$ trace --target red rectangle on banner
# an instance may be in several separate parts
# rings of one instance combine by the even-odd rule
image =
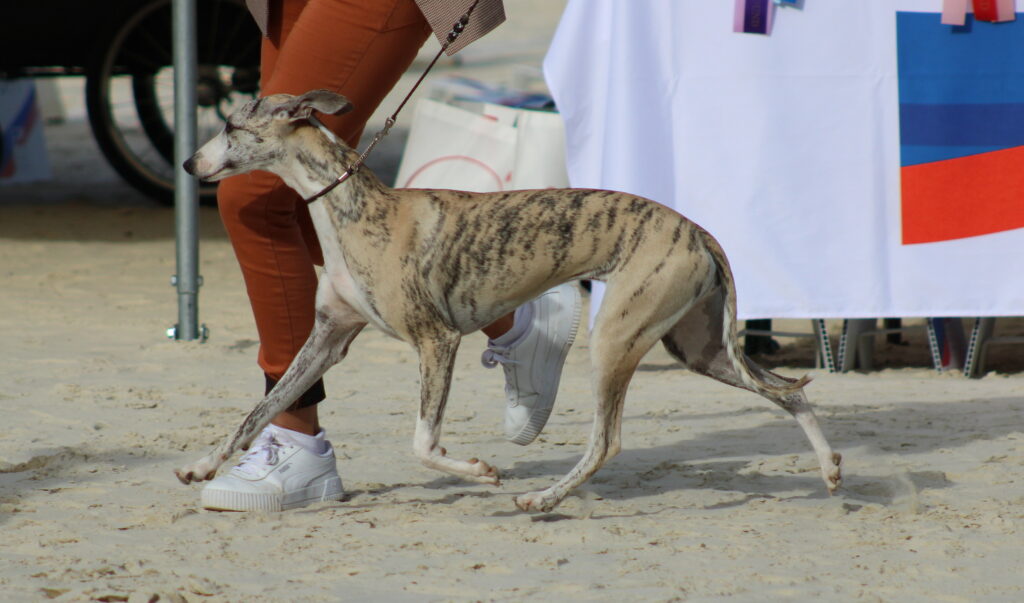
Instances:
[[[973,0],[973,5],[975,18],[981,21],[996,22],[1011,21],[1015,19],[1014,4],[1014,0]]]
[[[903,245],[930,243],[995,233],[1024,227],[1024,203],[1021,196],[1024,189],[1024,146],[952,159],[903,167],[901,171]]]

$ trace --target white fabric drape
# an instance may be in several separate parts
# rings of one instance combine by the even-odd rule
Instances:
[[[639,194],[674,208],[710,231],[724,246],[735,272],[741,318],[842,318],[896,316],[987,316],[1024,314],[1024,229],[923,244],[905,245],[901,236],[900,105],[897,66],[897,11],[931,12],[939,28],[942,0],[805,0],[802,10],[779,8],[769,37],[732,32],[733,2],[698,0],[570,0],[544,64],[546,77],[566,125],[568,169],[572,186],[614,189]],[[1021,64],[1021,55],[1005,60]]]

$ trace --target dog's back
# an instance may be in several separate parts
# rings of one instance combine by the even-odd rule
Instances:
[[[607,280],[611,289],[619,285],[619,274],[648,275],[629,286],[631,296],[638,297],[651,292],[662,271],[673,273],[668,280],[671,288],[685,287],[683,280],[705,281],[714,261],[703,242],[708,235],[702,229],[674,211],[652,201],[624,193],[581,189],[552,189],[490,193],[472,193],[444,190],[395,189],[401,210],[395,215],[394,227],[403,233],[390,251],[402,257],[401,262],[414,265],[414,270],[401,270],[404,277],[418,281],[407,285],[411,289],[424,288],[428,299],[445,304],[441,309],[461,332],[471,332],[553,286],[572,279]]]

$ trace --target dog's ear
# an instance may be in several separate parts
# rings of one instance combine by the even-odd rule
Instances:
[[[352,103],[342,95],[323,89],[310,91],[292,98],[275,108],[273,116],[293,121],[308,119],[313,110],[332,115],[339,115],[351,111],[353,107]]]

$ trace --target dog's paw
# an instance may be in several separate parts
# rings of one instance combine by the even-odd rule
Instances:
[[[561,501],[560,499],[546,491],[532,492],[513,498],[515,505],[521,510],[527,512],[548,512],[554,509]]]
[[[824,480],[828,491],[831,496],[840,486],[842,482],[842,474],[841,467],[842,457],[840,453],[834,452],[831,457],[831,464],[822,467]]]
[[[205,459],[195,463],[173,471],[181,483],[187,485],[193,482],[199,482],[213,479],[217,468],[210,463]]]
[[[500,476],[498,470],[493,466],[485,462],[479,460],[475,458],[472,458],[468,461],[470,469],[470,478],[477,482],[489,484],[497,486],[500,485]]]

